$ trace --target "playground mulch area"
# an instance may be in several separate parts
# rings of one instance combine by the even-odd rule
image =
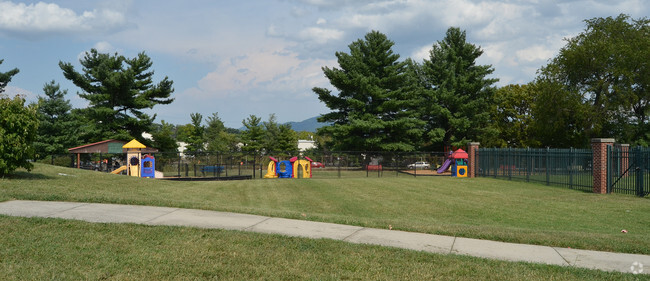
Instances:
[[[449,171],[447,171],[443,173],[438,174],[436,170],[432,170],[427,169],[423,170],[416,170],[418,171],[412,170],[402,170],[399,172],[406,174],[420,176],[451,176],[451,172]]]

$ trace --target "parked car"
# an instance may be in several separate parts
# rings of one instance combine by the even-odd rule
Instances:
[[[323,163],[319,162],[311,162],[311,168],[325,168],[325,165]]]
[[[429,169],[431,165],[424,161],[419,161],[412,164],[409,164],[407,167],[410,169]]]

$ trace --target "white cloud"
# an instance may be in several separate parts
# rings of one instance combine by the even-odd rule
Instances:
[[[417,62],[421,62],[426,59],[428,60],[430,57],[430,52],[432,48],[433,44],[429,44],[421,47],[413,52],[410,57],[411,58]]]
[[[117,49],[108,42],[104,41],[99,41],[101,42],[98,42],[92,47],[101,53],[112,53],[117,51]]]
[[[0,94],[1,95],[5,95],[9,97],[20,96],[24,98],[28,102],[26,103],[32,102],[36,102],[37,100],[37,95],[32,92],[28,90],[13,86],[9,85],[8,85],[4,88],[4,92]]]
[[[52,32],[59,33],[91,32],[112,30],[126,26],[127,22],[126,15],[121,11],[106,9],[88,11],[84,11],[78,14],[71,9],[60,7],[59,5],[52,3],[39,2],[35,4],[15,3],[8,1],[0,2],[0,31],[15,33],[40,34]]]
[[[534,62],[545,61],[549,59],[554,55],[554,51],[544,46],[539,45],[535,45],[518,51],[516,53],[517,58],[521,61],[530,62]]]
[[[299,33],[299,37],[304,40],[309,41],[315,42],[319,44],[324,44],[331,40],[338,40],[342,38],[345,32],[339,30],[333,29],[315,27],[311,27],[303,30]]]
[[[239,94],[239,98],[244,98],[255,100],[279,93],[283,95],[294,95],[301,92],[309,92],[313,87],[325,85],[326,80],[321,69],[322,66],[335,64],[331,61],[317,60],[305,60],[298,58],[297,54],[279,50],[262,50],[240,57],[235,57],[220,64],[215,71],[208,73],[198,82],[196,87],[189,89],[185,94],[199,98],[224,98]]]
[[[112,54],[117,52],[118,53],[121,51],[117,49],[112,45],[108,42],[104,41],[101,41],[96,43],[95,44],[92,48],[96,49],[99,53],[107,53],[112,55]],[[77,60],[82,60],[85,56],[87,52],[88,51],[83,51],[77,55]]]
[[[505,56],[504,52],[507,48],[506,44],[502,43],[495,43],[491,44],[488,44],[484,46],[481,47],[484,52],[483,54],[487,59],[493,63],[497,63],[501,61],[504,57]]]

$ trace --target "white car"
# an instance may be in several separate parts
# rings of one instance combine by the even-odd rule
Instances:
[[[407,167],[410,169],[429,169],[431,165],[424,161],[419,161],[412,164],[409,164]]]

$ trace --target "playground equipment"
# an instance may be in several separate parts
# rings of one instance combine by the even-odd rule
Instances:
[[[267,172],[264,176],[264,178],[312,178],[311,167],[311,162],[314,161],[307,157],[304,158],[307,160],[300,160],[299,161],[297,157],[293,157],[289,160],[279,161],[275,158],[268,156],[271,161],[267,167]]]
[[[461,149],[459,149],[453,152],[450,152],[450,154],[443,164],[437,171],[439,174],[444,172],[451,167],[451,175],[454,177],[467,177],[468,171],[468,153]]]
[[[122,166],[117,169],[111,172],[111,174],[120,174],[121,172],[126,170],[127,168],[127,166]]]
[[[146,146],[134,139],[121,147],[126,150],[127,154],[127,165],[119,168],[112,173],[119,173],[125,170],[127,171],[128,175],[136,177],[145,177],[154,178],[156,177],[155,164],[155,158],[150,155],[142,156],[142,150],[146,148]]]
[[[149,155],[145,155],[141,160],[141,177],[155,178],[155,159],[153,156]]]
[[[268,165],[267,168],[267,172],[265,176],[264,174],[264,178],[277,178],[278,176],[276,169],[276,167],[278,160],[274,158],[269,156],[269,157],[271,160]]]

